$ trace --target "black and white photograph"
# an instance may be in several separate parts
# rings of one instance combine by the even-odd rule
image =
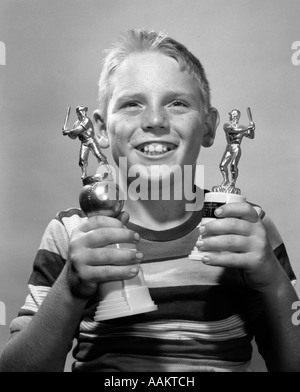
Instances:
[[[198,372],[300,372],[300,211],[298,207],[300,198],[300,0],[2,0],[0,4],[0,117],[1,138],[0,206],[0,372],[119,372],[119,376],[104,375],[98,386],[135,388],[165,386],[199,387]]]

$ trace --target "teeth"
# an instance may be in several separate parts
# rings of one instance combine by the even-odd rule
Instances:
[[[172,148],[158,143],[154,143],[146,145],[140,149],[140,151],[147,154],[147,155],[151,155],[162,154],[172,150]]]

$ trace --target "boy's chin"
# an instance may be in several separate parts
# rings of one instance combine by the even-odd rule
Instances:
[[[131,176],[123,173],[120,178],[120,193],[128,195],[126,197],[131,200],[146,200],[150,201],[157,200],[182,200],[183,195],[181,175],[174,175],[174,173],[154,172],[150,170]]]
[[[140,181],[149,183],[153,187],[162,187],[165,183],[170,184],[174,184],[172,183],[180,181],[183,177],[183,171],[179,165],[167,166],[169,165],[151,165],[153,166],[144,167],[141,171],[138,176]]]
[[[127,178],[127,182],[128,184],[133,183],[133,182],[138,183],[156,188],[160,188],[166,184],[170,185],[174,184],[174,178],[173,174],[171,175],[164,175],[160,173],[154,174],[153,176],[153,173],[149,173],[149,175],[145,175],[143,172],[144,175],[140,174],[142,175],[137,174],[136,176],[128,176]]]

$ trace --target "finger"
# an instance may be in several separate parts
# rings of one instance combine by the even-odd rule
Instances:
[[[92,267],[88,267],[85,269],[84,276],[82,276],[83,279],[92,283],[106,282],[109,281],[118,281],[130,279],[134,278],[138,274],[140,270],[140,266],[138,265],[117,266],[113,265],[106,265],[104,266]]]
[[[134,244],[138,243],[140,238],[139,234],[133,231],[126,228],[104,227],[105,228],[100,228],[92,230],[86,233],[84,237],[84,241],[83,245],[89,248],[98,248],[106,246],[111,244],[122,243],[130,243]]]
[[[205,224],[200,226],[199,231],[201,236],[208,236],[226,234],[230,233],[231,234],[236,234],[245,236],[249,236],[251,233],[251,224],[247,221],[241,219],[233,218],[227,218],[223,219],[216,219]]]
[[[90,249],[86,250],[85,257],[88,265],[93,266],[109,265],[124,266],[130,264],[136,264],[140,263],[143,259],[143,253],[135,249],[108,247],[98,249]]]
[[[118,216],[117,219],[119,219],[123,224],[124,225],[126,226],[129,220],[129,215],[126,211],[122,211]]]
[[[217,218],[234,217],[244,219],[250,222],[255,223],[259,220],[259,217],[255,209],[248,203],[226,203],[220,207],[215,210],[215,214]]]
[[[222,235],[205,238],[202,238],[195,243],[199,250],[204,251],[216,251],[220,252],[224,251],[235,252],[241,252],[246,253],[249,249],[249,241],[248,237],[237,235],[232,234],[228,235]]]
[[[80,227],[83,232],[88,232],[102,227],[111,227],[122,228],[123,226],[122,222],[115,218],[104,216],[98,215],[94,215],[96,216],[92,216],[88,219],[85,219],[82,223]]]
[[[251,255],[248,253],[244,254],[232,253],[210,253],[212,254],[207,254],[203,257],[202,262],[207,265],[218,266],[222,267],[235,268],[248,269],[252,262],[251,259]]]

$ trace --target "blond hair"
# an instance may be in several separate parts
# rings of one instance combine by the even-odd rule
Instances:
[[[111,84],[111,78],[116,70],[128,55],[137,52],[159,52],[164,54],[169,57],[174,58],[178,63],[181,71],[185,70],[195,77],[201,92],[204,114],[207,113],[210,106],[210,90],[208,81],[203,67],[199,60],[182,44],[175,40],[169,37],[164,33],[135,29],[122,33],[118,39],[114,41],[110,49],[106,49],[106,56],[104,60],[98,86],[98,96],[100,112],[105,119],[107,106],[112,93]]]

